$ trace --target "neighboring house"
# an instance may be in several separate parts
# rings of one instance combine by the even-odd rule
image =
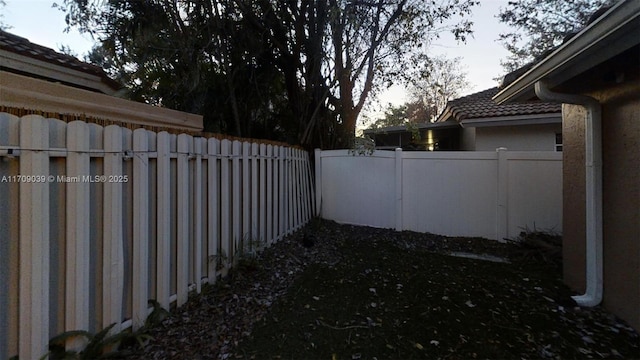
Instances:
[[[532,99],[536,96],[544,100],[564,103],[563,108],[563,266],[564,280],[571,288],[584,294],[573,298],[583,306],[595,306],[602,301],[605,308],[629,322],[636,330],[640,330],[640,2],[636,0],[624,0],[617,3],[496,95],[493,99],[501,104]]]
[[[562,151],[561,108],[560,104],[543,102],[537,100],[511,104],[497,104],[491,99],[500,89],[496,87],[479,92],[450,101],[435,123],[416,124],[414,129],[403,126],[364,130],[364,134],[372,138],[376,143],[376,149],[393,149],[397,147],[410,150],[448,150],[493,151],[497,148],[503,147],[515,151]],[[412,137],[419,131],[419,138]]]
[[[0,30],[0,70],[12,73],[59,83],[78,88],[110,95],[114,95],[123,86],[109,77],[100,67],[83,62],[72,56],[60,53],[48,48],[32,43],[26,39]]]
[[[430,151],[439,150],[443,151],[456,150],[460,150],[459,139],[460,125],[453,121],[448,122],[434,123],[421,123],[408,126],[404,125],[388,127],[376,129],[367,129],[363,131],[364,135],[369,137],[375,141],[375,148],[381,150],[393,150],[397,148],[401,148],[405,150],[415,150]]]
[[[115,124],[128,127],[147,127],[157,131],[163,130],[200,131],[204,128],[202,116],[117,98],[122,86],[112,79],[99,67],[81,61],[73,57],[33,43],[24,38],[0,30],[0,111],[20,116],[32,113],[59,118],[66,121],[79,119],[104,125]]]
[[[460,126],[460,150],[481,151],[493,151],[497,148],[503,147],[515,151],[562,151],[561,108],[559,104],[534,101],[498,105],[491,99],[500,89],[496,87],[463,97],[448,102],[445,109],[438,118],[436,123],[456,121]]]

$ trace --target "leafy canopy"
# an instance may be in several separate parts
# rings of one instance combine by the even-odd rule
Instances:
[[[501,22],[506,24],[512,29],[508,32],[501,33],[498,40],[511,54],[501,64],[507,72],[513,71],[531,62],[562,43],[564,39],[578,31],[586,25],[594,12],[601,7],[610,4],[612,0],[581,0],[559,1],[527,0],[509,1],[506,7],[501,9],[498,17]]]
[[[333,148],[343,146],[353,137],[358,117],[369,96],[392,83],[418,78],[428,70],[428,43],[442,32],[450,31],[461,41],[471,32],[471,22],[466,18],[478,0],[310,0],[288,1],[264,0],[64,0],[58,7],[66,12],[67,25],[94,35],[99,44],[90,57],[127,86],[131,98],[204,115],[206,129],[240,136],[263,137],[299,143],[309,147]]]

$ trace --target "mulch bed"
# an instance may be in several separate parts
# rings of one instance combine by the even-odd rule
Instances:
[[[599,307],[589,309],[576,307],[570,297],[571,291],[562,284],[559,264],[544,248],[540,253],[522,243],[505,244],[480,238],[452,238],[436,235],[343,225],[328,221],[314,221],[305,228],[260,253],[257,257],[243,259],[227,278],[219,279],[215,286],[205,286],[201,294],[191,296],[187,304],[171,311],[171,315],[149,333],[154,339],[129,354],[130,359],[263,359],[268,358],[369,359],[424,358],[460,359],[471,358],[640,358],[639,335],[623,322]],[[448,256],[452,252],[486,254],[508,259],[510,264]]]

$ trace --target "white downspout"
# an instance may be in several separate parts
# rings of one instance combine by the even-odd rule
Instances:
[[[602,173],[601,106],[597,100],[591,97],[582,95],[557,93],[550,91],[544,81],[537,81],[535,85],[535,93],[541,100],[555,102],[580,105],[586,108],[587,112],[585,123],[585,150],[586,180],[586,290],[585,294],[573,297],[577,304],[581,306],[592,307],[597,305],[602,301],[603,293],[603,248],[602,241],[603,237],[602,222]]]

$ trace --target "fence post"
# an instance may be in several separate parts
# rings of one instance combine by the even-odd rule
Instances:
[[[508,236],[508,163],[508,155],[507,148],[501,147],[496,149],[497,155],[497,166],[498,170],[497,179],[497,212],[496,237],[499,242],[505,242],[505,240]]]
[[[103,182],[104,193],[103,252],[103,322],[105,326],[113,323],[117,323],[110,332],[114,334],[120,332],[122,319],[122,308],[124,284],[124,268],[123,229],[122,214],[123,210],[122,201],[122,183],[114,182]],[[122,128],[111,124],[104,129],[104,176],[120,176],[123,172],[122,156],[123,144]]]
[[[133,160],[133,214],[134,218],[133,225],[133,307],[132,325],[134,330],[136,330],[143,325],[147,315],[148,289],[149,273],[148,269],[149,241],[149,174],[148,149],[149,151],[147,130],[143,129],[136,129],[133,133],[133,149],[134,153]]]
[[[396,231],[403,231],[403,225],[402,210],[403,206],[402,191],[403,184],[402,183],[402,149],[398,147],[395,151],[395,178],[396,218]]]
[[[49,182],[25,182],[20,184],[20,213],[25,215],[20,217],[19,246],[19,355],[20,359],[36,359],[47,352],[47,343],[49,339],[49,231]],[[20,159],[20,175],[49,176],[49,158],[48,154],[49,140],[49,132],[48,121],[42,117],[36,115],[23,117],[20,126],[20,145],[22,152]]]
[[[67,177],[78,177],[80,181],[66,184],[66,221],[67,225],[66,232],[67,241],[66,268],[65,331],[84,329],[89,330],[89,297],[90,281],[89,277],[90,251],[90,212],[90,192],[89,183],[82,178],[90,175],[89,139],[89,127],[86,122],[74,121],[67,125]],[[72,339],[66,345],[71,349],[77,349],[82,346],[82,342],[77,339]]]

